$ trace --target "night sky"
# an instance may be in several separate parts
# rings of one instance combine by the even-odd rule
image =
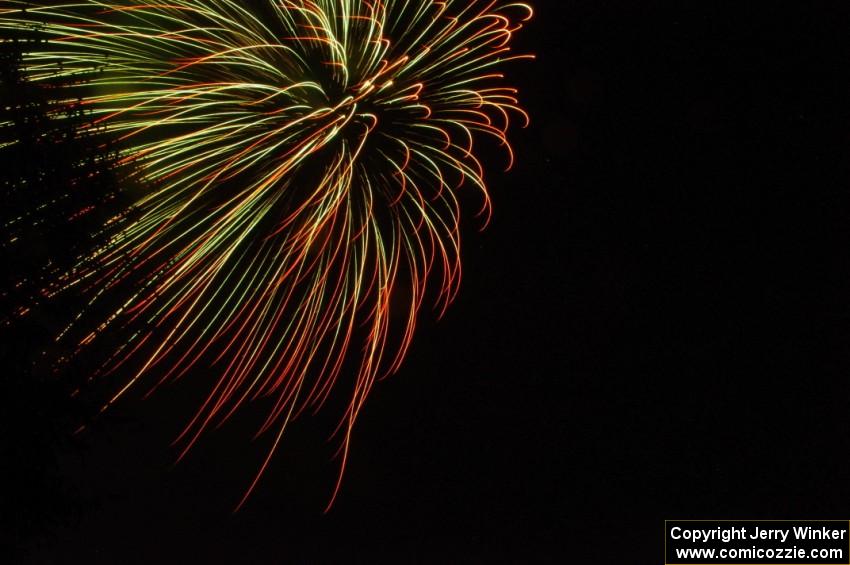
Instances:
[[[504,154],[486,150],[495,215],[485,233],[471,216],[464,232],[464,278],[459,298],[441,321],[426,311],[401,372],[376,387],[358,421],[342,492],[329,514],[321,514],[335,483],[334,443],[326,442],[337,414],[302,418],[294,425],[255,494],[239,513],[231,513],[267,449],[269,438],[249,441],[264,412],[243,414],[208,434],[178,466],[171,443],[204,385],[203,370],[179,386],[120,402],[83,434],[71,437],[74,407],[44,378],[27,384],[30,334],[55,330],[48,316],[4,336],[3,365],[9,373],[2,433],[10,452],[0,515],[13,563],[200,563],[291,564],[662,563],[664,518],[848,518],[850,502],[850,131],[850,4],[838,2],[779,7],[779,3],[689,2],[671,3],[540,0],[535,20],[520,36],[515,50],[536,53],[537,61],[513,65],[508,72],[533,120],[531,128],[512,132],[518,165],[503,174]]]

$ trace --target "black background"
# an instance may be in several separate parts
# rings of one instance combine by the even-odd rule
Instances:
[[[486,155],[496,216],[485,234],[466,226],[464,285],[457,301],[440,322],[424,318],[402,372],[377,387],[361,417],[341,495],[328,515],[321,514],[336,477],[326,438],[330,415],[296,424],[252,500],[237,515],[231,512],[268,444],[245,441],[254,423],[249,416],[211,434],[179,466],[168,444],[188,413],[179,389],[120,404],[83,437],[67,438],[44,393],[5,398],[12,424],[3,433],[19,442],[14,479],[4,482],[4,517],[18,563],[663,563],[664,518],[848,518],[850,428],[850,197],[850,80],[850,7],[845,3],[680,2],[676,3],[539,0],[535,21],[519,36],[517,50],[537,53],[538,61],[509,69],[534,122],[529,129],[513,132],[518,164],[509,174],[500,173],[503,155]]]

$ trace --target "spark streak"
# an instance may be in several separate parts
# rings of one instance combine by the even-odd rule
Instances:
[[[427,297],[434,297],[440,316],[456,296],[461,278],[460,190],[471,188],[481,193],[483,225],[489,221],[490,201],[475,144],[483,137],[494,138],[514,161],[507,134],[512,122],[529,123],[513,88],[504,85],[502,66],[532,56],[512,54],[511,38],[533,14],[528,4],[498,0],[265,0],[248,4],[234,0],[80,0],[52,6],[13,1],[0,3],[0,29],[37,29],[48,41],[24,56],[27,79],[36,83],[98,69],[81,96],[93,118],[89,127],[103,127],[120,141],[121,161],[148,189],[136,199],[132,221],[118,222],[108,242],[86,255],[56,284],[56,292],[73,288],[88,304],[59,337],[81,352],[108,332],[125,331],[128,336],[102,366],[101,376],[121,374],[121,382],[105,407],[114,403],[145,376],[153,378],[153,388],[180,378],[199,365],[216,369],[208,395],[180,435],[183,456],[207,428],[225,420],[249,402],[267,398],[271,408],[258,434],[276,429],[272,449],[239,505],[244,503],[265,470],[289,421],[306,411],[321,408],[350,361],[355,369],[351,396],[340,423],[340,480],[347,460],[352,428],[374,383],[398,370],[411,342],[418,314]]]

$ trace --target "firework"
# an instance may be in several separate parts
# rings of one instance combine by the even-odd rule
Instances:
[[[86,127],[105,129],[120,149],[119,165],[139,187],[128,210],[107,223],[109,237],[59,278],[45,293],[76,292],[88,304],[58,338],[77,354],[109,336],[124,335],[98,373],[101,377],[125,375],[104,409],[146,376],[150,389],[184,376],[193,366],[212,367],[215,378],[208,395],[181,433],[182,456],[206,429],[223,421],[248,402],[267,398],[271,408],[258,434],[272,431],[272,447],[239,506],[256,486],[290,421],[304,411],[320,409],[343,374],[351,372],[353,387],[340,424],[340,479],[348,454],[352,427],[374,382],[398,370],[409,346],[422,302],[434,300],[439,316],[456,295],[461,276],[460,192],[472,190],[481,194],[481,226],[489,221],[490,203],[475,145],[487,136],[505,148],[509,166],[514,157],[506,136],[511,123],[529,121],[501,72],[506,62],[530,57],[511,53],[512,35],[532,16],[529,5],[497,0],[267,0],[246,4],[235,0],[81,1],[56,6],[5,1],[0,17],[4,30],[34,30],[47,40],[24,54],[24,70],[31,83],[63,77],[86,76],[79,98],[91,117]]]

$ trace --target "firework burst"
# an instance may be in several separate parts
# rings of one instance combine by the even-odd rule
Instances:
[[[480,192],[482,225],[487,225],[490,203],[475,145],[483,136],[494,138],[514,161],[506,136],[512,122],[528,123],[513,88],[506,86],[500,68],[509,61],[530,57],[511,53],[512,36],[532,14],[527,4],[495,0],[270,0],[247,3],[226,0],[82,1],[57,5],[4,1],[0,21],[6,30],[35,29],[46,41],[23,56],[27,80],[36,83],[60,76],[88,76],[81,102],[93,118],[88,127],[105,129],[121,149],[119,165],[142,186],[130,210],[109,221],[107,242],[85,255],[45,293],[76,292],[88,304],[59,337],[77,354],[109,335],[123,335],[98,375],[126,375],[103,408],[107,408],[145,375],[153,387],[179,378],[197,365],[212,367],[216,376],[208,395],[180,435],[184,454],[208,427],[225,420],[249,401],[267,398],[272,408],[258,433],[273,432],[272,447],[240,505],[254,489],[292,418],[323,405],[343,372],[353,372],[353,389],[340,424],[340,478],[348,453],[352,427],[375,381],[398,370],[410,343],[420,307],[434,298],[440,315],[456,295],[461,276],[459,190]]]

